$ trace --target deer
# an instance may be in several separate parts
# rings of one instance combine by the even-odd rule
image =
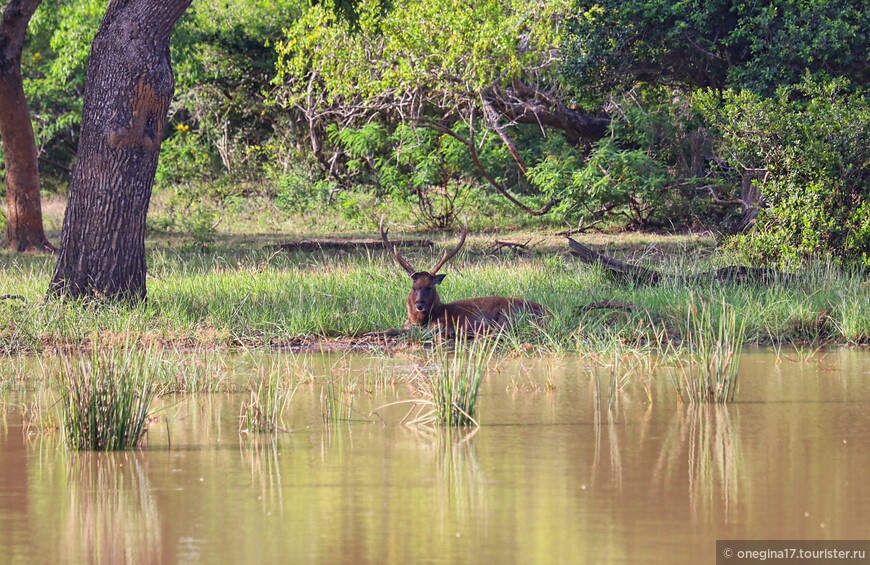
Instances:
[[[438,274],[439,270],[459,252],[464,245],[468,231],[467,221],[464,225],[458,245],[444,255],[438,263],[429,271],[418,271],[401,255],[396,247],[390,242],[382,219],[380,225],[380,233],[385,247],[412,279],[412,287],[406,299],[407,313],[406,330],[415,327],[421,327],[439,331],[448,337],[454,337],[457,331],[473,335],[501,329],[523,314],[539,319],[546,316],[548,310],[540,304],[524,299],[493,296],[473,298],[446,303],[442,302],[436,288],[445,278],[446,274]]]

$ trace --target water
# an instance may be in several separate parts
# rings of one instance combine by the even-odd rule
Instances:
[[[368,411],[409,395],[408,385],[377,387],[359,382],[354,399],[354,417],[373,421],[325,426],[321,418],[318,385],[301,385],[284,422],[290,433],[252,438],[239,432],[239,411],[246,394],[215,394],[161,399],[161,420],[152,425],[145,451],[111,454],[70,454],[53,434],[24,434],[23,411],[40,393],[8,391],[0,395],[0,560],[5,563],[446,563],[714,563],[715,539],[870,539],[870,433],[870,353],[842,350],[805,360],[756,351],[743,355],[738,403],[722,408],[678,406],[668,375],[645,376],[642,363],[595,371],[578,358],[523,359],[506,362],[484,384],[480,408],[481,427],[476,433],[410,428],[399,424],[409,405],[382,408],[371,418]],[[343,359],[345,379],[385,362],[355,357]],[[410,359],[389,361],[401,371]]]

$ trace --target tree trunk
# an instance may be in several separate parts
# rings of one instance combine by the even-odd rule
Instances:
[[[21,252],[29,250],[53,251],[54,249],[45,236],[42,219],[38,165],[38,155],[28,107],[24,92],[20,65],[25,33],[30,19],[42,0],[13,0],[3,9],[0,24],[0,136],[2,140],[5,163],[8,208],[6,234],[6,247]]]
[[[142,301],[146,296],[145,226],[163,130],[174,88],[169,49],[170,32],[192,0],[112,0],[92,45],[88,67],[78,161],[73,175],[56,270],[49,287],[49,295],[77,298],[99,297],[114,300]]]

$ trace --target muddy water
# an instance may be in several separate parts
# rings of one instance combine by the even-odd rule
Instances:
[[[715,539],[870,539],[870,352],[835,351],[808,361],[760,352],[743,356],[738,402],[725,408],[693,408],[676,404],[668,375],[646,376],[641,365],[593,371],[577,358],[508,361],[484,383],[480,409],[481,428],[473,434],[416,429],[401,425],[407,405],[369,410],[408,395],[408,387],[359,384],[354,399],[354,417],[364,421],[328,426],[322,423],[318,386],[304,385],[298,389],[284,425],[291,431],[271,440],[238,434],[238,415],[244,394],[217,394],[161,399],[161,420],[151,427],[147,449],[131,454],[69,454],[51,434],[23,434],[21,406],[33,402],[35,392],[0,391],[0,562],[17,564],[84,563],[713,563]],[[362,357],[345,361],[349,373],[373,363]]]

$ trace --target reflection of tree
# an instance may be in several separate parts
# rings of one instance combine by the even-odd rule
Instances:
[[[140,453],[81,453],[72,457],[68,471],[69,503],[65,533],[61,538],[61,554],[69,560],[78,561],[85,560],[93,564],[157,563],[161,561],[160,521],[142,460],[145,456]]]
[[[737,501],[739,479],[743,461],[739,428],[731,419],[728,406],[690,405],[677,410],[671,423],[653,472],[653,482],[663,481],[667,474],[685,466],[688,474],[689,498],[694,520],[700,519],[704,513],[709,517],[721,513],[726,522],[730,521]],[[718,501],[722,504],[721,512],[716,510]]]

